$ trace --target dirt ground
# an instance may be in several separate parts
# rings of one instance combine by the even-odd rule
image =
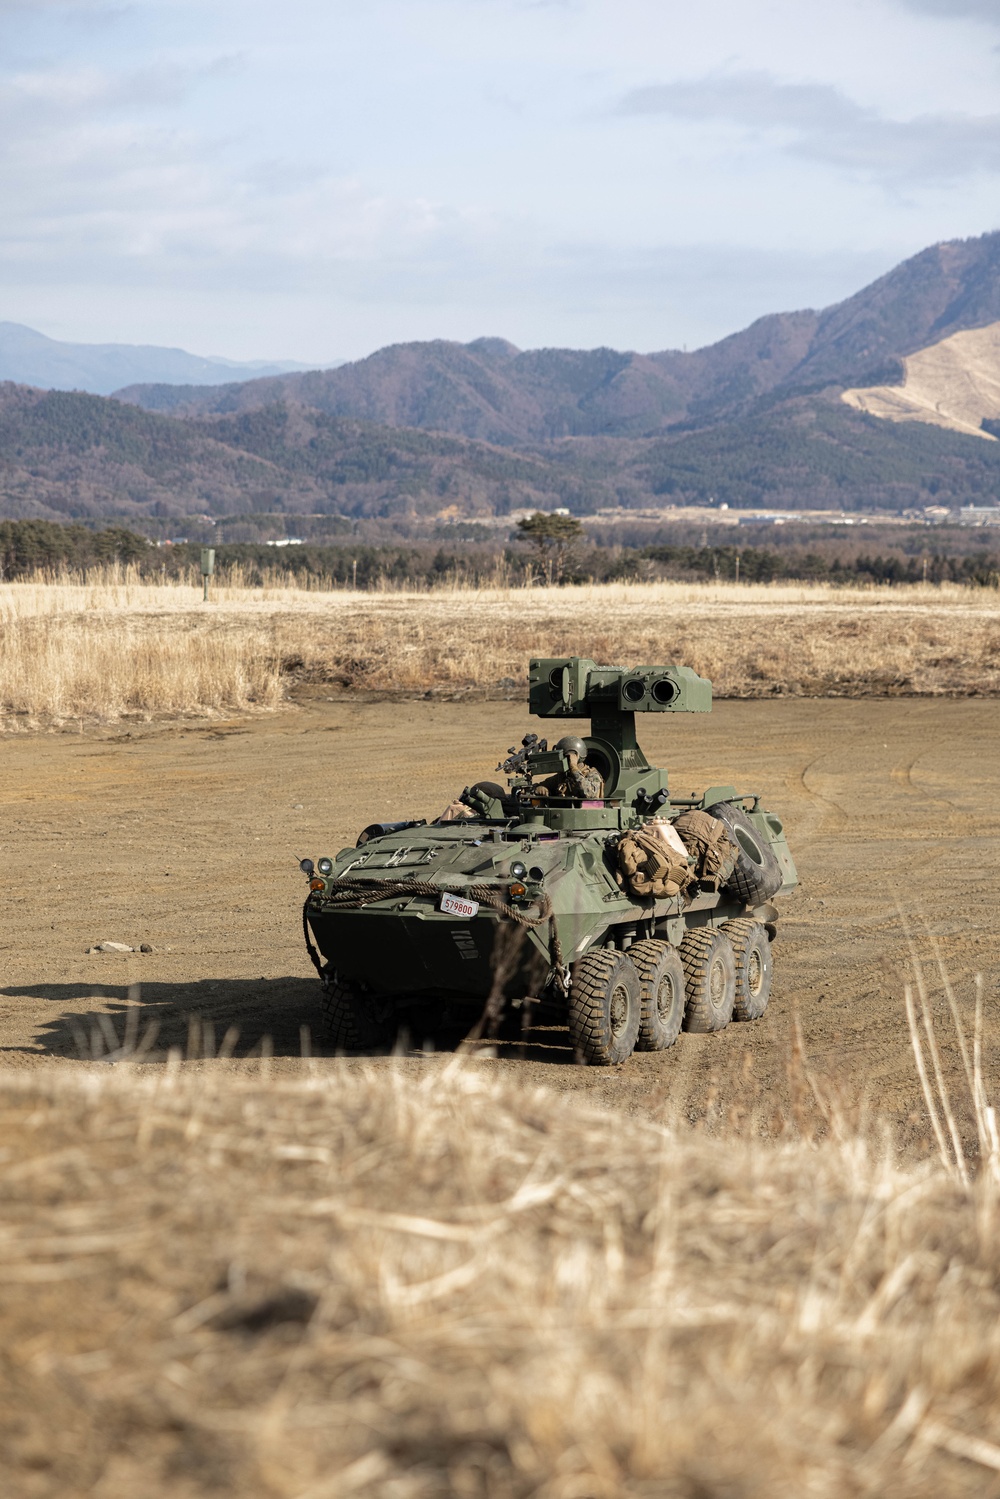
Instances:
[[[318,1053],[318,989],[302,942],[300,857],[334,854],[373,819],[434,815],[465,783],[492,774],[498,755],[532,724],[519,703],[366,702],[316,697],[274,716],[208,725],[161,726],[123,732],[10,737],[2,743],[0,854],[4,874],[0,939],[0,1052],[7,1067],[79,1066],[99,1037],[158,1024],[157,1057],[171,1044],[213,1054],[229,1027],[239,1028],[234,1060],[188,1064],[250,1068],[269,1035],[277,1069],[371,1065],[354,1059],[304,1060],[302,1048]],[[1000,825],[997,701],[912,699],[720,701],[709,718],[654,716],[640,722],[642,744],[652,762],[667,764],[677,795],[728,782],[760,791],[785,821],[803,885],[785,901],[775,949],[775,995],[764,1020],[709,1036],[683,1036],[669,1053],[636,1056],[616,1071],[574,1067],[565,1030],[540,1030],[525,1053],[509,1039],[482,1065],[644,1114],[678,1106],[689,1115],[757,1112],[758,1121],[792,1110],[803,1089],[792,1056],[796,1015],[813,1075],[849,1103],[868,1102],[905,1143],[929,1135],[904,1016],[903,989],[913,943],[932,981],[946,1076],[959,1082],[960,1057],[933,965],[936,947],[970,1018],[977,972],[984,978],[986,1080],[990,1090],[1000,1062],[996,899]],[[152,954],[85,954],[101,939],[153,946]],[[374,1065],[441,1066],[442,1057],[426,1053]]]

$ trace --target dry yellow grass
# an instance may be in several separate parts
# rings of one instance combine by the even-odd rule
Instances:
[[[949,1157],[908,1163],[827,1112],[826,1138],[763,1140],[746,1127],[716,1139],[672,1124],[595,1111],[568,1096],[496,1084],[483,1062],[427,1060],[278,1080],[247,1072],[124,1067],[0,1076],[0,1431],[9,1499],[198,1499],[204,1495],[284,1499],[466,1499],[758,1499],[931,1498],[1000,1494],[1000,1294],[996,1266],[998,1187],[995,1156],[968,1186]]]
[[[494,694],[504,682],[520,687],[531,655],[583,654],[608,663],[682,661],[712,678],[719,696],[761,696],[778,691],[819,695],[900,692],[993,694],[1000,690],[1000,599],[994,591],[927,587],[885,589],[666,583],[530,589],[456,587],[425,593],[304,590],[278,580],[265,589],[248,589],[238,581],[216,587],[207,606],[195,584],[143,585],[124,573],[100,580],[0,584],[0,725],[80,718],[216,713],[279,704],[291,679],[303,676],[352,688],[409,693],[476,690]]]

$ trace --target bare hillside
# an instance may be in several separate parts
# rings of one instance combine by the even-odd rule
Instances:
[[[901,386],[880,385],[844,391],[841,399],[855,408],[890,421],[921,421],[992,441],[997,439],[983,428],[983,422],[1000,418],[1000,321],[983,328],[960,332],[903,359],[905,378]]]

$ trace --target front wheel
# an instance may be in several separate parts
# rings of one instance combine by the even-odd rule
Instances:
[[[728,936],[720,929],[702,927],[689,930],[681,943],[680,955],[685,975],[687,1003],[683,1025],[686,1032],[707,1033],[723,1029],[732,1018],[736,988],[736,964],[734,950]]]
[[[642,1008],[637,1047],[641,1051],[663,1051],[673,1045],[681,1029],[685,1007],[685,974],[678,950],[666,942],[652,939],[632,944],[627,953],[640,975]]]
[[[605,1066],[623,1063],[635,1048],[641,1020],[642,1003],[639,973],[628,955],[613,949],[601,949],[589,953],[575,965],[569,993],[569,1029],[577,1054],[588,1064]]]
[[[740,1021],[756,1020],[764,1014],[769,1000],[773,970],[773,962],[768,932],[763,924],[751,918],[739,918],[723,924],[720,929],[728,935],[733,945],[736,959],[736,988],[734,1008],[734,1018]]]
[[[324,1039],[337,1050],[348,1052],[364,1050],[384,1044],[387,1038],[384,1027],[367,1011],[367,1007],[355,988],[340,977],[335,971],[327,970],[323,979],[323,993],[321,1010]]]

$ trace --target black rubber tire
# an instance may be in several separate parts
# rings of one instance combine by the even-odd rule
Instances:
[[[720,929],[728,935],[733,945],[736,961],[736,993],[734,1005],[734,1019],[741,1021],[757,1020],[764,1014],[769,1000],[773,973],[773,962],[768,934],[764,925],[752,918],[739,918],[723,924]]]
[[[708,1033],[723,1029],[732,1018],[736,988],[736,961],[731,940],[721,929],[702,927],[688,931],[679,949],[684,969],[687,1001],[683,1024],[684,1031],[695,1033]]]
[[[324,1040],[338,1051],[352,1052],[364,1050],[386,1044],[386,1031],[374,1018],[366,1016],[355,989],[333,972],[329,972],[324,982],[321,1009]]]
[[[651,939],[631,945],[627,953],[639,973],[641,988],[641,1017],[636,1049],[640,1051],[663,1051],[674,1044],[682,1026],[686,1002],[684,969],[677,949],[667,942]]]
[[[737,859],[735,867],[723,888],[736,895],[748,906],[757,906],[770,899],[780,888],[783,882],[783,875],[778,861],[769,844],[743,810],[727,802],[720,802],[707,809],[709,814],[724,822],[737,848]]]
[[[585,955],[573,968],[568,1005],[569,1030],[576,1050],[581,1059],[591,1065],[610,1066],[622,1064],[635,1050],[641,1019],[641,985],[638,972],[628,954],[614,949],[599,949]]]

